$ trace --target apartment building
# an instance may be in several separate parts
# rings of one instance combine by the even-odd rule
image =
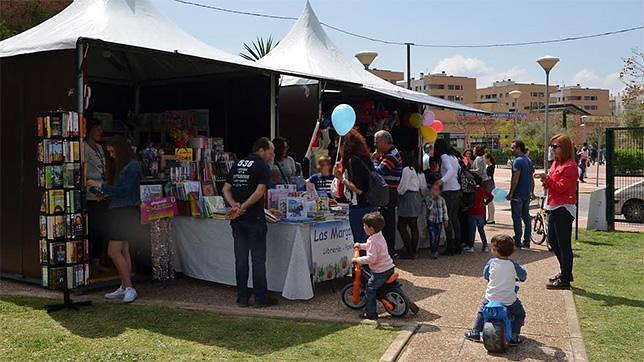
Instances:
[[[411,83],[411,90],[425,93],[432,96],[455,102],[466,104],[471,104],[475,101],[476,91],[476,79],[462,76],[449,75],[442,71],[441,73],[429,74],[420,73],[419,79],[412,78]],[[406,81],[400,81],[396,83],[403,88],[407,86]]]
[[[551,95],[551,102],[554,104],[573,104],[593,115],[598,116],[603,116],[610,115],[611,113],[608,89],[584,88],[578,84],[574,86],[561,87],[558,92]]]
[[[393,84],[397,84],[397,82],[402,81],[404,78],[404,74],[403,72],[388,70],[379,69],[373,68],[369,68],[368,71],[377,76]]]
[[[482,88],[476,90],[476,100],[474,106],[495,112],[509,112],[528,113],[535,112],[545,107],[545,84],[525,83],[518,83],[510,79],[500,81],[496,81],[490,87]],[[549,85],[550,96],[558,90],[558,85]],[[521,92],[519,96],[516,100],[510,95],[510,92],[517,90]]]

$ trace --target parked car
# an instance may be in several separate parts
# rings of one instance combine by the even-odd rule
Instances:
[[[627,221],[636,222],[644,222],[644,180],[632,184],[618,189],[617,189],[614,195],[615,209],[615,215],[623,215]]]

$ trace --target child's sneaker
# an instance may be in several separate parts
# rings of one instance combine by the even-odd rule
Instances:
[[[119,299],[124,297],[125,295],[125,289],[121,286],[119,286],[116,290],[110,293],[105,294],[104,297],[106,299]]]
[[[135,289],[131,287],[129,287],[125,289],[125,293],[123,298],[123,302],[126,303],[130,303],[134,301],[137,297],[138,295]]]
[[[513,333],[512,338],[509,342],[510,345],[512,346],[516,346],[522,343],[523,342],[523,338],[522,338],[518,335]]]
[[[475,342],[480,342],[481,340],[481,334],[480,332],[473,329],[468,331],[464,333],[465,338]]]
[[[489,252],[489,250],[488,246],[483,246],[481,250],[484,254],[485,253]]]

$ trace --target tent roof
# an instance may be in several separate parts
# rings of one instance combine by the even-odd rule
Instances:
[[[191,36],[156,10],[149,0],[76,0],[58,14],[35,27],[0,42],[0,57],[5,57],[47,51],[76,48],[79,38],[93,39],[113,43],[198,57],[221,62],[264,70],[274,71],[267,66],[248,61],[215,48]]]
[[[403,100],[439,107],[470,112],[488,113],[478,109],[406,89],[392,84],[367,71],[356,59],[347,59],[336,47],[327,35],[308,1],[303,12],[288,34],[280,41],[278,45],[265,56],[257,62],[274,68],[288,74],[288,70],[306,74],[313,74],[317,78],[332,81],[339,81],[359,84],[365,89]],[[282,81],[282,85],[297,84],[302,84],[302,82],[288,77]]]

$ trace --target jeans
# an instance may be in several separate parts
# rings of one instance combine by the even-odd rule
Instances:
[[[588,161],[582,161],[584,162],[580,162],[579,166],[580,170],[579,176],[579,180],[583,182],[586,176],[587,163],[586,162]]]
[[[506,307],[508,313],[508,317],[511,319],[512,331],[512,335],[519,335],[525,319],[526,315],[524,308],[518,297],[514,303]],[[482,305],[477,314],[477,317],[473,328],[475,331],[482,332],[484,324],[483,309],[486,305],[488,301],[484,299]]]
[[[526,196],[527,197],[515,198],[511,199],[511,209],[514,232],[514,240],[516,246],[521,246],[522,220],[525,227],[523,231],[523,246],[530,246],[531,234],[531,217],[529,214],[529,208],[530,198]]]
[[[441,231],[443,227],[443,223],[438,223],[428,222],[429,234],[430,242],[430,246],[432,254],[433,254],[439,251],[438,250],[440,239]]]
[[[394,267],[382,273],[374,273],[368,272],[367,274],[369,277],[367,282],[366,295],[366,313],[370,315],[375,315],[377,311],[376,308],[376,298],[378,289],[384,285],[386,281],[394,272]]]
[[[235,270],[238,301],[247,301],[249,297],[248,283],[249,273],[249,250],[251,255],[253,275],[252,279],[256,303],[265,303],[267,299],[266,260],[266,243],[267,227],[265,221],[233,221],[231,224],[234,241],[235,263]]]
[[[366,207],[362,208],[349,208],[349,220],[353,236],[354,243],[365,243],[368,237],[364,230],[362,220],[365,214],[375,211],[375,209],[371,207]]]
[[[396,189],[390,189],[389,196],[389,205],[380,208],[380,212],[385,220],[385,224],[382,233],[386,240],[389,253],[392,257],[395,253],[396,229],[396,209],[398,198],[398,194]]]
[[[459,207],[462,197],[462,191],[457,190],[455,191],[443,191],[442,195],[445,200],[448,213],[448,227],[446,231],[446,245],[448,253],[455,253],[459,251],[461,240],[461,226],[459,220]]]
[[[573,266],[573,253],[571,243],[572,224],[574,217],[564,207],[560,207],[549,212],[548,217],[548,242],[556,256],[560,266],[561,275],[560,279],[565,282],[569,282],[573,281],[573,276],[572,272]]]
[[[487,240],[486,235],[484,230],[485,218],[482,216],[471,216],[470,214],[469,219],[469,231],[468,246],[473,248],[474,244],[476,231],[478,228],[479,235],[481,239],[482,245],[483,247],[487,247]]]
[[[417,249],[419,237],[419,232],[417,222],[417,217],[398,217],[398,230],[405,246],[406,251],[409,256],[415,256]]]

